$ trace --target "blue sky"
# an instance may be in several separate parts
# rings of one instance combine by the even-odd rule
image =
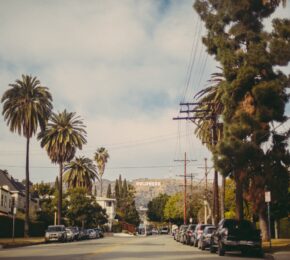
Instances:
[[[177,167],[173,160],[182,158],[185,151],[197,162],[189,166],[189,171],[198,172],[202,176],[202,170],[196,167],[203,164],[203,158],[209,155],[205,147],[193,137],[194,126],[190,123],[172,121],[179,109],[178,105],[181,99],[191,100],[195,92],[204,86],[211,73],[215,72],[215,62],[206,53],[201,43],[201,36],[204,31],[203,26],[192,7],[193,1],[161,1],[129,0],[115,1],[111,0],[101,1],[19,1],[0,1],[0,95],[22,74],[30,74],[38,77],[43,85],[49,87],[54,100],[54,111],[66,109],[75,112],[83,118],[88,134],[88,144],[77,154],[92,157],[96,149],[101,146],[106,146],[111,156],[104,178],[115,179],[120,174],[129,179],[146,177],[155,178],[174,177],[182,172],[182,167]],[[23,179],[25,175],[24,167],[25,159],[25,139],[11,133],[0,116],[0,169],[7,169],[15,178]],[[58,173],[57,167],[51,164],[46,154],[34,138],[31,147],[31,169],[30,173],[32,181],[53,181]],[[185,94],[187,72],[192,46],[195,46],[193,54],[195,58],[192,75]],[[286,9],[279,10],[278,16],[289,16],[290,10],[289,4]],[[127,168],[127,166],[137,166],[142,168]],[[159,168],[152,168],[152,166],[166,166]]]

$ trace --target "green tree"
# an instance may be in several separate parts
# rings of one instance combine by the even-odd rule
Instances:
[[[59,164],[59,184],[58,188],[59,192],[58,211],[58,224],[61,224],[62,218],[61,212],[62,206],[62,184],[63,166],[65,162],[69,162],[74,156],[77,149],[82,149],[82,147],[86,142],[86,133],[82,120],[74,113],[68,112],[65,110],[59,114],[53,113],[48,123],[43,131],[38,135],[38,139],[41,140],[41,147],[45,149],[52,162]]]
[[[94,158],[97,164],[99,177],[100,184],[101,188],[100,193],[101,191],[101,198],[102,196],[102,179],[105,169],[105,167],[108,161],[109,157],[108,151],[103,147],[100,148],[99,147],[95,153],[95,157]]]
[[[106,211],[95,201],[94,197],[87,196],[87,190],[84,188],[75,188],[69,190],[68,194],[69,198],[69,205],[68,210],[66,216],[68,219],[70,225],[86,227],[96,227],[103,224],[107,223],[107,218]]]
[[[97,172],[96,167],[91,159],[84,157],[76,157],[75,159],[69,162],[64,165],[64,182],[68,183],[68,188],[72,188],[81,187],[86,188],[88,193],[91,194],[92,192],[92,184],[96,177],[97,179]]]
[[[152,199],[148,204],[148,210],[147,215],[150,221],[162,222],[165,221],[164,213],[164,209],[167,202],[170,196],[166,194],[159,194],[157,197]]]
[[[112,197],[111,184],[109,184],[107,190],[107,196],[105,197],[109,198],[113,198]]]
[[[1,101],[3,104],[3,109],[2,113],[7,124],[9,127],[11,132],[18,132],[19,135],[23,135],[26,139],[26,165],[25,170],[26,182],[25,186],[26,202],[25,223],[24,228],[25,236],[28,236],[29,230],[29,188],[30,184],[29,177],[29,149],[31,137],[37,132],[38,126],[43,129],[51,113],[52,107],[52,97],[47,88],[42,86],[39,80],[35,77],[26,75],[22,75],[22,79],[17,79],[14,84],[9,84],[10,88],[3,94]]]
[[[183,223],[183,194],[181,193],[177,193],[174,195],[170,196],[165,205],[164,212],[164,217],[168,220],[174,223],[181,224],[179,223]]]
[[[287,65],[290,59],[290,45],[289,41],[290,29],[290,21],[286,19],[273,19],[273,29],[270,33],[263,29],[263,21],[275,11],[281,1],[253,1],[249,0],[237,1],[197,0],[194,5],[201,18],[205,23],[208,33],[203,39],[208,51],[222,66],[226,81],[222,87],[222,101],[224,105],[223,117],[224,121],[224,136],[222,141],[218,146],[215,162],[217,166],[224,175],[233,174],[236,185],[236,218],[243,219],[243,191],[248,184],[256,185],[255,189],[260,192],[265,189],[265,171],[260,163],[264,158],[263,144],[268,141],[271,134],[271,122],[285,122],[284,110],[288,99],[286,91],[290,79],[274,67]],[[268,239],[265,206],[259,205],[259,213],[260,226],[264,239]],[[258,182],[254,182],[255,177],[261,180]]]

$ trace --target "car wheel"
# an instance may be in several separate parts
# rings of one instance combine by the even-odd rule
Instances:
[[[215,253],[216,251],[215,247],[212,246],[214,245],[210,245],[210,253]]]
[[[218,250],[218,255],[220,256],[224,256],[225,255],[225,251],[223,246],[221,241],[220,243],[219,241]]]
[[[194,242],[194,247],[197,247],[198,245],[198,240],[195,239]]]

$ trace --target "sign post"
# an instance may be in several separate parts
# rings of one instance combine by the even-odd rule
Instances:
[[[265,191],[265,202],[267,203],[268,215],[268,226],[269,236],[269,240],[270,248],[272,247],[271,242],[271,230],[270,209],[271,196],[271,192],[269,191]]]

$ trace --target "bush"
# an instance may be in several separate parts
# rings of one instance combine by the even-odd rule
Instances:
[[[10,216],[0,215],[0,237],[3,238],[12,237],[13,223],[13,218]],[[29,235],[32,236],[44,236],[45,230],[44,223],[42,222],[31,222],[29,226]],[[24,235],[24,220],[22,219],[15,218],[15,237],[23,237]]]
[[[121,223],[117,222],[115,223],[113,223],[112,228],[112,232],[117,233],[123,232],[122,231],[122,227]]]

